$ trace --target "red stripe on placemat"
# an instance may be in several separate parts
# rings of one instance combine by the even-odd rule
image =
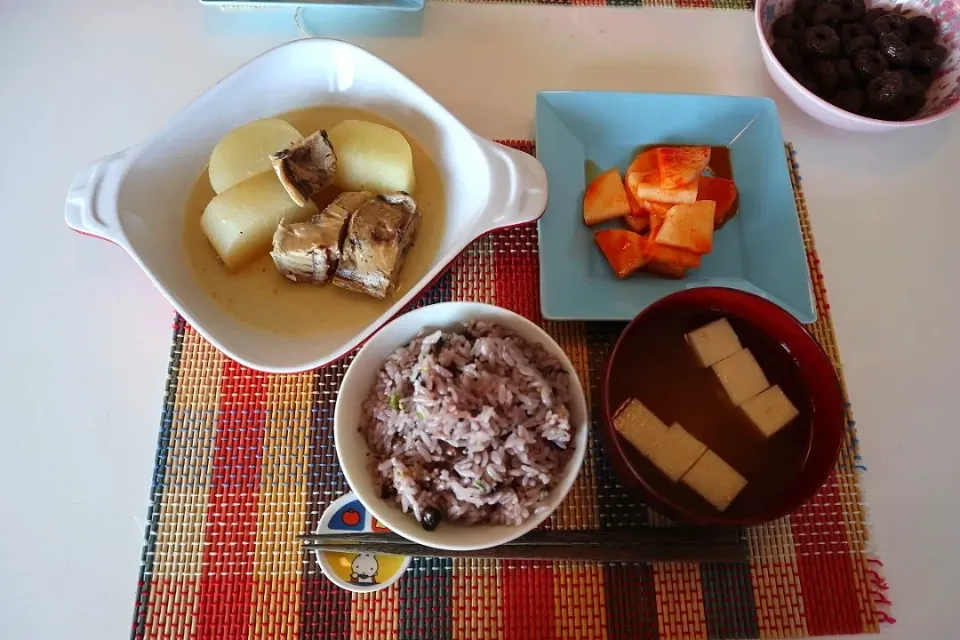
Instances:
[[[205,530],[205,546],[196,631],[197,638],[246,639],[249,635],[253,583],[253,558],[255,547],[267,386],[265,374],[247,369],[225,358],[222,375],[222,386]]]
[[[524,316],[537,324],[542,324],[539,293],[539,265],[537,251],[537,234],[536,225],[531,223],[499,231],[490,235],[494,254],[494,276],[495,304]]]
[[[813,635],[848,634],[862,633],[864,629],[860,613],[850,558],[850,547],[847,537],[837,479],[834,472],[813,500],[791,516],[791,521],[808,633]]]
[[[510,640],[555,640],[554,592],[553,570],[550,563],[540,562],[517,562],[506,562],[501,568],[504,637]]]
[[[532,223],[498,230],[489,236],[493,252],[494,304],[520,314],[538,324],[542,323],[539,294],[539,277],[538,238],[536,224]],[[535,150],[532,144],[526,141],[505,140],[500,143],[533,155]]]

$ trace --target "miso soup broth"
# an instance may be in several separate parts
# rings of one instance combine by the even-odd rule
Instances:
[[[630,351],[619,355],[610,378],[610,405],[613,410],[630,397],[636,398],[667,425],[678,423],[747,479],[747,485],[724,513],[733,517],[762,510],[794,485],[806,462],[810,448],[812,408],[804,387],[799,367],[786,348],[748,321],[713,311],[682,310],[664,314],[652,314],[639,329],[645,339],[623,343]],[[704,326],[725,316],[737,334],[743,347],[751,351],[772,385],[778,385],[799,412],[798,416],[771,437],[765,437],[731,401],[710,367],[702,367],[685,339],[686,333]],[[715,515],[717,510],[682,482],[673,483],[649,461],[624,441],[623,446],[630,451],[629,460],[634,468],[658,494],[692,512]]]

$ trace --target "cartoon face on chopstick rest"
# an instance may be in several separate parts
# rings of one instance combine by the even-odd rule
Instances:
[[[372,592],[388,587],[402,576],[410,562],[410,558],[403,556],[325,552],[314,551],[315,558],[323,573],[331,582],[344,589],[355,592]],[[365,508],[353,493],[348,493],[335,500],[324,512],[316,528],[315,533],[357,533],[364,532],[385,533],[390,531],[377,521]]]
[[[354,558],[351,564],[352,571],[350,577],[351,584],[362,585],[370,585],[377,584],[377,577],[379,570],[379,565],[377,559],[373,554],[365,553],[361,553]]]

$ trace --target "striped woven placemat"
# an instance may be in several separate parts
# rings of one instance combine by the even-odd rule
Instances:
[[[791,516],[748,531],[750,562],[735,564],[680,563],[643,565],[415,559],[399,582],[377,593],[353,594],[336,587],[323,576],[312,554],[304,554],[297,536],[314,530],[324,509],[348,489],[337,463],[332,434],[334,400],[350,358],[312,372],[278,377],[253,371],[228,360],[178,317],[175,328],[132,635],[136,638],[314,638],[539,639],[756,638],[874,632],[887,621],[885,585],[869,546],[866,513],[858,483],[861,466],[852,415],[836,470],[814,500]],[[474,242],[417,305],[450,300],[475,300],[501,305],[542,323],[572,358],[592,402],[596,402],[603,363],[623,324],[543,322],[540,316],[536,227],[528,225],[490,234]],[[588,529],[663,525],[663,518],[637,502],[620,488],[597,443],[591,438],[589,454],[574,489],[549,524],[559,528]],[[788,145],[788,155],[820,320],[810,328],[840,370],[840,360],[793,151]],[[511,144],[531,152],[530,142]]]

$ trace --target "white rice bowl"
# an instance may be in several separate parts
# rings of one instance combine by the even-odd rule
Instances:
[[[359,351],[342,382],[335,409],[334,430],[337,454],[348,483],[361,501],[385,526],[409,539],[439,549],[474,549],[495,546],[520,536],[538,526],[556,509],[574,483],[585,453],[587,438],[587,410],[583,390],[572,364],[559,346],[539,327],[517,314],[491,305],[458,302],[431,305],[403,315],[384,327]],[[419,522],[425,508],[437,509],[444,516],[437,530],[426,531]]]

